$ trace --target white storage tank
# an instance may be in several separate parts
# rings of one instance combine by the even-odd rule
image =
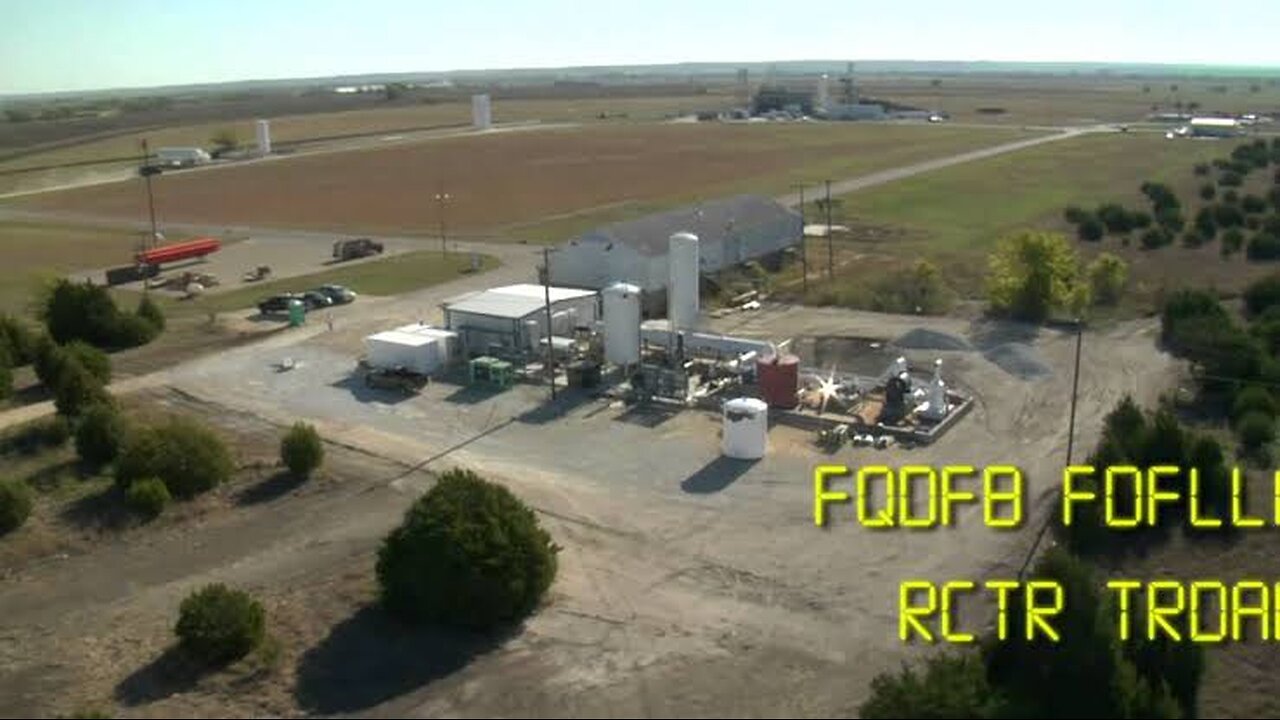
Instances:
[[[668,319],[673,333],[680,330],[690,330],[695,328],[699,312],[699,239],[695,234],[680,231],[669,238],[668,262],[669,266],[668,301]]]
[[[268,120],[262,119],[256,121],[256,137],[257,151],[260,156],[265,156],[271,154],[270,126]]]
[[[768,415],[768,405],[762,400],[755,398],[737,398],[726,401],[723,406],[723,423],[722,452],[724,456],[736,459],[758,459],[764,456],[767,445]]]
[[[479,130],[486,130],[490,128],[492,120],[491,115],[491,102],[489,94],[478,94],[472,96],[473,128]]]
[[[604,334],[605,362],[614,365],[633,365],[640,361],[641,289],[633,284],[619,283],[606,287],[603,292]]]

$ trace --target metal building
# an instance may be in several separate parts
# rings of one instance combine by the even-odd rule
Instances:
[[[546,290],[543,285],[519,284],[468,293],[446,301],[443,306],[446,329],[457,333],[466,352],[471,355],[492,355],[500,357],[535,356],[547,335]],[[552,336],[571,336],[577,327],[594,327],[599,315],[598,295],[595,291],[560,287],[550,287]]]
[[[653,312],[663,307],[669,278],[669,243],[672,235],[683,232],[692,233],[698,237],[698,269],[700,273],[709,273],[744,262],[775,254],[797,243],[801,237],[802,227],[800,214],[764,196],[742,195],[704,203],[600,227],[585,233],[563,244],[550,256],[550,281],[553,285],[600,290],[616,282],[635,284],[645,291],[645,308]]]

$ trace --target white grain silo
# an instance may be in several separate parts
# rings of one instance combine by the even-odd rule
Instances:
[[[491,103],[489,94],[480,94],[471,96],[472,104],[473,128],[479,130],[488,130],[491,126]]]
[[[824,113],[828,110],[829,102],[829,76],[826,74],[822,74],[818,81],[815,100],[815,112]]]
[[[621,282],[607,287],[603,290],[604,336],[605,361],[618,366],[634,365],[640,361],[641,288]]]
[[[726,401],[723,406],[722,454],[727,457],[737,459],[759,459],[765,455],[767,444],[768,416],[768,405],[762,400],[755,398],[737,398]]]
[[[668,255],[669,270],[668,297],[668,319],[672,333],[695,329],[699,313],[699,240],[696,235],[686,232],[680,232],[670,236]]]
[[[256,137],[257,151],[260,156],[265,156],[271,154],[270,124],[268,120],[261,119],[256,121]]]

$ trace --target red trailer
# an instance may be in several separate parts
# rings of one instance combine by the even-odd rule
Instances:
[[[152,265],[156,266],[188,259],[203,257],[219,250],[221,246],[219,239],[208,237],[202,237],[140,251],[135,256],[136,261],[141,265]]]

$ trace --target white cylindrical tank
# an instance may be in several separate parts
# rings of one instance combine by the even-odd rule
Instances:
[[[822,74],[818,81],[815,103],[815,109],[821,112],[827,111],[829,103],[829,76],[826,74]]]
[[[680,232],[670,236],[668,256],[669,269],[668,298],[668,319],[673,333],[680,330],[691,330],[695,328],[699,312],[699,240],[696,235],[686,232]]]
[[[602,292],[604,320],[604,340],[605,362],[615,365],[633,365],[640,361],[641,288],[623,282],[607,286]]]
[[[491,103],[489,94],[478,94],[472,96],[473,127],[478,130],[488,130],[491,126]]]
[[[725,402],[723,408],[723,425],[722,452],[724,456],[736,459],[758,459],[764,456],[767,445],[768,415],[768,405],[762,400],[754,398],[736,398]]]
[[[268,120],[263,119],[256,121],[256,141],[258,154],[262,156],[269,155],[271,152],[270,125]]]
[[[542,334],[540,327],[540,323],[536,320],[528,320],[524,322],[525,327],[526,341],[531,351],[537,351],[539,348],[539,344]]]

